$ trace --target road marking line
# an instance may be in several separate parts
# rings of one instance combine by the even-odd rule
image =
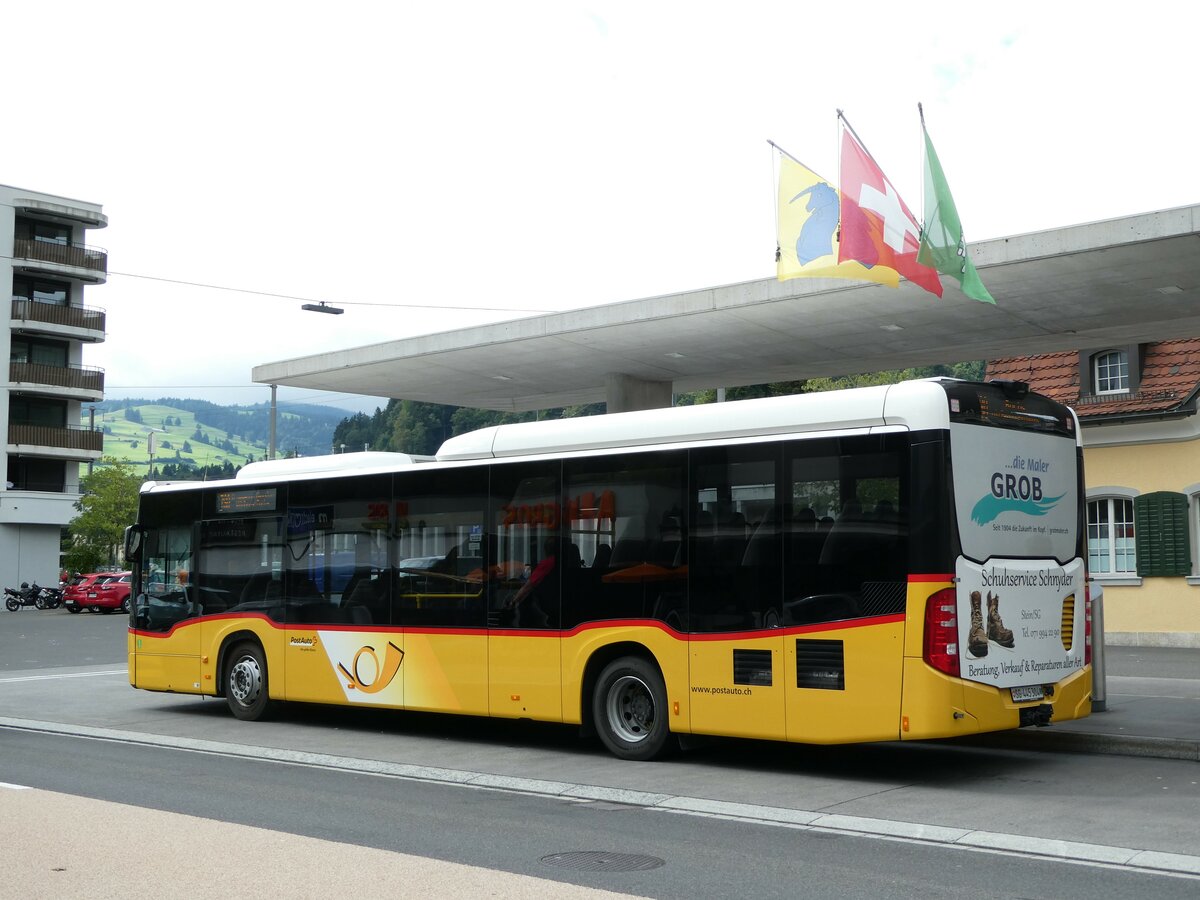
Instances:
[[[1,782],[0,783],[0,789],[21,790],[26,790],[30,789],[30,786]]]
[[[1200,856],[1154,851],[888,820],[722,801],[509,776],[291,750],[142,733],[90,726],[48,722],[0,716],[0,727],[266,761],[514,793],[580,802],[603,800],[660,812],[744,821],[767,825],[940,845],[974,851],[1034,856],[1076,864],[1099,865],[1126,870],[1200,878]]]
[[[46,675],[24,676],[5,678],[0,678],[0,683],[11,683],[72,678],[94,677],[99,676],[124,675],[128,673],[126,669],[78,673],[65,673]]]

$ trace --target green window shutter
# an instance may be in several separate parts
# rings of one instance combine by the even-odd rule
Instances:
[[[1190,545],[1188,530],[1188,500],[1184,494],[1162,491],[1137,496],[1134,500],[1135,536],[1138,574],[1142,576],[1186,576],[1191,574]]]

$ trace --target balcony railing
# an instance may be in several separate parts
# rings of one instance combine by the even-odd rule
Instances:
[[[14,240],[14,259],[36,260],[91,270],[103,274],[107,274],[107,254],[105,250],[95,247],[69,243],[63,244],[39,240],[18,238]]]
[[[18,297],[13,297],[11,318],[15,320],[65,326],[103,332],[106,324],[106,313],[101,308],[70,306]]]
[[[10,423],[8,427],[8,444],[51,447],[74,450],[102,452],[104,435],[102,431],[91,427],[70,425],[58,426]]]
[[[17,383],[48,385],[91,392],[102,393],[104,388],[104,373],[101,368],[78,366],[56,366],[38,363],[18,362],[10,362],[10,382]]]

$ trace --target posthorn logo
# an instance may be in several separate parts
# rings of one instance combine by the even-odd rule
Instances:
[[[352,664],[348,667],[342,663],[338,663],[337,667],[346,680],[346,688],[356,689],[365,694],[372,694],[380,692],[390,684],[397,674],[404,656],[404,651],[389,640],[384,653],[384,658],[381,664],[374,647],[369,645],[361,647],[354,656]],[[360,663],[365,656],[369,660],[367,677],[371,680],[366,680],[360,672]]]

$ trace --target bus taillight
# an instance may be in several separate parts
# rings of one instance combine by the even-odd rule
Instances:
[[[1090,585],[1085,584],[1085,665],[1090,665],[1092,661],[1092,600],[1091,598]]]
[[[956,677],[960,675],[958,644],[957,602],[955,591],[952,587],[938,591],[929,597],[926,604],[923,655],[925,662],[937,670]]]

